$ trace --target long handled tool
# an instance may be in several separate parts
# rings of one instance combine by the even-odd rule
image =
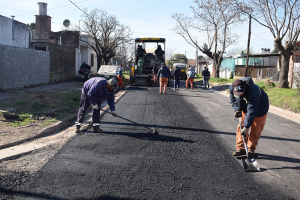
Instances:
[[[137,123],[130,120],[117,115],[117,117],[121,118],[122,119],[130,122],[145,128],[149,130],[150,132],[154,134],[158,134],[158,132],[153,128],[155,127],[148,127]],[[110,114],[114,114],[112,113],[108,111],[107,111],[100,109],[103,111]]]
[[[250,160],[249,156],[248,149],[245,139],[244,135],[242,135],[243,140],[245,149],[246,151],[247,158],[245,159],[242,158],[243,165],[246,172],[258,172],[260,171],[260,167],[259,169],[258,164],[255,159],[256,158],[251,158]],[[238,120],[239,123],[240,131],[242,130],[241,119]]]

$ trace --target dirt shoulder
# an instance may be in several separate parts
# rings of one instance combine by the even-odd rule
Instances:
[[[6,148],[8,144],[13,144],[33,138],[38,135],[46,129],[67,119],[77,113],[80,97],[82,85],[82,82],[74,82],[70,83],[44,86],[22,90],[18,90],[14,91],[15,95],[12,95],[4,100],[0,101],[0,148]],[[10,119],[14,117],[5,118],[2,112],[4,112],[10,116],[17,115],[19,119]]]

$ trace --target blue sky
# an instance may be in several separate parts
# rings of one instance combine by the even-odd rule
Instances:
[[[71,0],[80,8],[86,8],[90,11],[95,8],[104,10],[111,15],[115,15],[120,22],[121,23],[129,26],[133,32],[133,38],[142,37],[161,37],[166,38],[166,48],[171,48],[176,49],[175,53],[180,53],[185,54],[190,59],[194,59],[196,49],[185,42],[183,38],[170,30],[175,26],[175,21],[170,17],[174,13],[183,13],[189,15],[193,14],[191,12],[190,6],[196,4],[191,0],[154,0],[150,1],[142,0]],[[2,4],[0,8],[0,15],[11,17],[11,15],[15,15],[15,20],[25,23],[35,22],[35,17],[38,13],[38,6],[37,2],[43,2],[48,4],[48,10],[47,14],[52,17],[52,31],[60,31],[64,28],[62,24],[65,19],[69,19],[73,25],[78,25],[82,12],[68,0],[47,0],[43,1],[29,0],[16,0],[10,1],[4,0],[0,0]],[[259,53],[261,48],[269,48],[273,50],[274,46],[273,42],[274,40],[269,30],[252,21],[252,29],[251,46],[255,53]],[[248,27],[248,22],[243,23],[245,24],[232,28],[231,31],[237,33],[240,37],[238,43],[238,45],[229,47],[227,51],[233,48],[247,47]],[[205,43],[206,36],[199,33],[197,40],[199,44]]]

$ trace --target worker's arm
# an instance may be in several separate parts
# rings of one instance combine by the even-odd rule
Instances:
[[[116,111],[115,110],[114,99],[114,91],[110,92],[108,92],[108,105],[109,105],[112,112]]]
[[[236,110],[241,110],[241,107],[240,109],[238,101],[239,99],[234,96],[232,85],[230,85],[230,99],[234,112],[238,111]]]
[[[244,126],[247,128],[251,127],[252,124],[259,110],[260,102],[260,93],[259,89],[257,85],[255,85],[252,91],[250,100],[249,101],[247,107],[247,111],[244,122]]]

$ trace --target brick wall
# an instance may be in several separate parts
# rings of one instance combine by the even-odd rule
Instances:
[[[61,82],[69,81],[74,79],[75,75],[76,49],[71,47],[63,46],[51,43],[49,43],[48,50],[50,54],[50,83]]]
[[[49,52],[16,47],[8,46],[4,45],[0,45],[0,58],[1,62],[0,69],[0,90],[20,89],[22,88],[49,83],[50,67],[50,56]]]

